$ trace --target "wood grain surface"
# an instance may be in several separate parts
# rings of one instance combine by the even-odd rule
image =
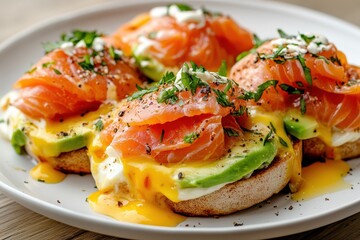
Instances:
[[[21,206],[0,192],[0,239],[74,239],[117,239],[115,238],[79,229],[57,222],[33,212]],[[47,0],[22,0],[16,1],[0,0],[0,42],[14,34],[34,24],[54,16],[104,2],[110,2],[105,0],[63,0],[59,1]],[[277,239],[346,239],[351,240],[360,239],[360,212],[341,221],[313,230],[289,236],[283,237]],[[278,2],[286,2],[324,12],[360,26],[360,1],[358,0],[284,0],[278,0]]]

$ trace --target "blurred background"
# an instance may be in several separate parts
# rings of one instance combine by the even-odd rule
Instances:
[[[117,1],[125,1],[123,0],[44,0],[0,0],[0,42],[22,30],[35,24],[46,20],[47,19],[61,15],[65,13],[74,11],[106,2]],[[360,0],[287,0],[277,0],[275,1],[289,3],[313,9],[338,17],[344,20],[360,26]]]

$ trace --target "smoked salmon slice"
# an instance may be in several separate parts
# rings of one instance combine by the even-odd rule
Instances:
[[[296,36],[285,36],[265,42],[260,47],[249,52],[249,54],[236,63],[232,68],[230,74],[231,78],[248,91],[256,91],[257,87],[267,81],[272,80],[278,81],[277,87],[266,89],[257,104],[269,110],[283,110],[290,107],[301,108],[301,111],[314,117],[328,127],[336,127],[346,130],[353,130],[360,127],[359,114],[360,97],[359,92],[360,87],[359,74],[359,68],[348,64],[346,56],[324,37],[320,35],[312,34],[300,34]]]
[[[135,69],[128,64],[118,53],[114,48],[106,43],[100,36],[95,36],[90,45],[83,40],[76,43],[69,41],[63,43],[48,53],[13,85],[18,90],[19,98],[13,102],[13,105],[29,116],[36,119],[42,118],[49,119],[56,119],[96,109],[101,103],[107,100],[118,100],[122,99],[136,90],[136,85],[140,85],[142,81],[140,76]],[[86,39],[86,31],[84,37]]]
[[[235,58],[239,53],[252,48],[253,44],[253,38],[252,33],[241,27],[232,19],[228,16],[217,14],[213,14],[207,11],[200,9],[195,10],[188,6],[184,8],[174,4],[169,6],[153,8],[149,13],[142,14],[138,16],[131,21],[121,26],[112,36],[112,43],[117,47],[123,49],[126,55],[133,55],[137,58],[154,59],[166,67],[178,69],[183,63],[192,61],[199,65],[203,66],[210,71],[216,71],[221,64],[222,60],[226,60],[228,67],[234,64]]]
[[[121,102],[118,111],[117,117],[107,124],[101,135],[102,142],[105,146],[109,145],[114,148],[122,159],[147,159],[154,160],[160,163],[175,163],[183,161],[203,161],[216,159],[223,156],[241,134],[241,130],[235,116],[245,102],[237,97],[241,92],[240,88],[232,81],[206,71],[202,68],[194,69],[185,64],[177,75],[171,74],[164,76],[159,83],[146,91],[143,89]],[[170,93],[172,100],[166,101],[162,97],[167,96],[169,100]]]

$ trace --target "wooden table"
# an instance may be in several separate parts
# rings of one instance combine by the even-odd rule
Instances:
[[[72,227],[47,218],[33,212],[23,207],[7,197],[0,191],[0,239],[114,239],[116,238],[106,236]],[[0,42],[13,34],[42,20],[67,12],[83,8],[92,5],[99,4],[107,0],[70,0],[52,1],[44,0],[14,1],[0,0]],[[348,218],[330,225],[309,231],[278,239],[360,239],[360,212]],[[280,2],[287,2],[307,7],[333,15],[360,26],[360,2],[357,0],[294,0],[277,0]]]

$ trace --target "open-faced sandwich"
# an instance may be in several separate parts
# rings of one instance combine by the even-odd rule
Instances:
[[[360,155],[360,116],[359,112],[360,102],[360,68],[349,64],[345,55],[323,36],[318,34],[309,34],[288,35],[280,30],[280,38],[262,42],[258,48],[242,54],[239,61],[232,67],[230,78],[249,91],[253,91],[261,85],[273,83],[274,88],[268,88],[258,100],[258,104],[267,111],[282,115],[287,131],[296,138],[303,140],[305,158],[331,158],[340,159],[353,158]]]
[[[2,132],[10,139],[13,146],[18,153],[26,151],[41,162],[49,163],[53,168],[64,172],[90,173],[90,166],[86,148],[99,127],[96,123],[99,116],[108,112],[113,103],[136,91],[136,86],[142,83],[141,77],[135,69],[121,56],[121,52],[105,42],[104,38],[96,32],[86,32],[78,30],[69,35],[64,35],[59,42],[44,44],[46,53],[41,59],[14,84],[14,90],[2,98],[1,109],[3,113],[3,121],[1,125]]]

